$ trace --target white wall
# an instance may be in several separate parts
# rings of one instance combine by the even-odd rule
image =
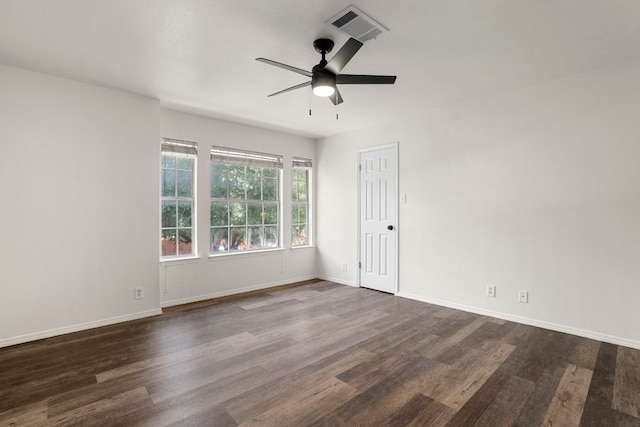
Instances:
[[[277,285],[291,283],[316,277],[315,247],[290,249],[290,227],[291,161],[294,156],[315,159],[315,141],[311,139],[185,113],[161,109],[161,136],[198,142],[197,234],[199,258],[193,260],[162,262],[160,268],[161,305],[168,306]],[[283,179],[283,238],[284,250],[209,257],[209,149],[211,145],[238,148],[255,151],[283,155],[285,164]]]
[[[0,237],[0,346],[3,346],[90,327],[159,313],[158,268],[158,221],[159,107],[157,101],[116,91],[7,67],[0,65],[0,128],[2,141],[0,159]],[[135,286],[144,286],[145,299],[133,300]]]
[[[409,119],[321,140],[318,149],[318,275],[351,284],[357,283],[356,269],[342,273],[340,263],[357,263],[357,177],[357,149],[399,141],[399,188],[408,198],[399,208],[399,295],[519,321],[640,348],[640,146],[640,60],[468,102]],[[498,286],[495,300],[484,296],[486,284]],[[529,304],[518,303],[518,290],[529,290]]]
[[[315,159],[315,140],[168,110],[161,110],[158,101],[117,91],[0,65],[0,126],[3,141],[0,159],[0,193],[3,197],[0,221],[0,233],[4,242],[0,247],[0,347],[93,327],[161,313],[160,307],[302,280],[316,277],[315,247],[214,258],[208,258],[208,147],[213,144],[282,154],[289,166],[293,155]],[[159,264],[159,168],[161,136],[200,142],[199,194],[199,259]],[[283,184],[284,212],[289,213],[290,167],[286,167]],[[284,214],[284,248],[290,248],[290,218]],[[144,288],[144,300],[133,300],[133,287]]]
[[[640,348],[640,285],[640,167],[640,60],[465,103],[398,122],[324,139],[316,149],[314,140],[158,108],[155,100],[0,65],[0,128],[2,132],[0,233],[4,242],[0,247],[0,346],[158,313],[159,307],[319,276],[357,285],[357,148],[399,142],[400,194],[407,193],[407,203],[399,206],[400,295],[526,322]],[[213,144],[283,154],[287,163],[295,156],[314,158],[317,175],[317,247],[208,259],[207,203],[199,203],[199,260],[159,264],[158,231],[159,137],[193,140],[200,144],[199,199],[208,199],[208,145]],[[497,298],[491,300],[483,295],[487,283],[497,284]],[[517,303],[517,290],[529,290],[530,304]],[[133,300],[134,286],[144,286],[145,299]],[[284,245],[289,248],[288,215],[284,215]],[[285,169],[283,195],[289,195],[289,170]],[[341,263],[348,263],[348,272],[341,272]]]

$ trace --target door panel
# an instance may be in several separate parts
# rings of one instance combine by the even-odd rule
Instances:
[[[396,247],[397,243],[396,224],[397,183],[396,158],[396,146],[364,151],[360,152],[360,240],[360,258],[362,265],[360,279],[361,286],[391,293],[396,293]]]

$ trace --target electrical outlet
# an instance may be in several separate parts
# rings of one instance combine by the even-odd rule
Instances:
[[[496,296],[496,286],[494,285],[492,285],[488,284],[486,290],[486,296],[488,297],[495,298]]]
[[[341,266],[343,272],[346,272],[347,270],[347,263],[343,263]]]
[[[528,303],[528,291],[519,291],[519,302],[522,303]]]
[[[135,287],[134,290],[134,299],[138,300],[139,299],[143,299],[144,297],[143,287]]]

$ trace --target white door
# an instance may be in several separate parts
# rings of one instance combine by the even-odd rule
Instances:
[[[397,165],[396,160],[397,148],[395,145],[359,151],[360,183],[359,189],[360,207],[360,285],[368,288],[396,294],[397,236],[396,226],[397,222]]]

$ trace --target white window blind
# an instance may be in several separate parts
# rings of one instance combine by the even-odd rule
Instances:
[[[161,151],[164,153],[173,153],[182,154],[197,155],[197,142],[186,141],[166,138],[162,138],[162,144]]]
[[[218,162],[226,164],[230,164],[254,167],[262,167],[278,169],[283,169],[283,157],[278,155],[228,148],[212,146],[210,157],[212,162]]]
[[[312,168],[312,160],[303,158],[294,157],[292,163],[292,167],[295,168]]]

